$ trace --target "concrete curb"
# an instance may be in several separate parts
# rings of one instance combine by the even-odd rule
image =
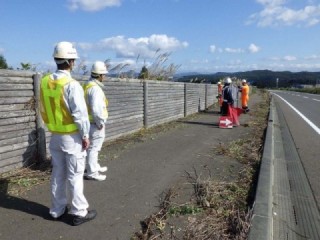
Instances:
[[[259,175],[257,189],[253,209],[253,213],[251,221],[251,226],[248,238],[250,240],[268,240],[272,239],[273,228],[272,217],[272,192],[274,169],[273,170],[274,164],[274,125],[278,120],[276,111],[272,98],[271,102],[265,141],[264,146],[263,154],[261,162]]]

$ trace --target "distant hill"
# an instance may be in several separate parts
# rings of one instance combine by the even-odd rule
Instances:
[[[232,77],[236,77],[241,79],[245,79],[253,85],[264,88],[265,87],[276,87],[276,83],[278,78],[278,87],[290,87],[299,85],[304,84],[311,85],[315,85],[317,82],[320,83],[320,72],[309,72],[305,71],[301,72],[279,71],[260,70],[252,70],[254,71],[239,72],[229,73],[223,72],[219,72],[212,74],[193,74],[177,77],[176,81],[181,82],[197,82],[216,83],[220,80],[227,76]]]

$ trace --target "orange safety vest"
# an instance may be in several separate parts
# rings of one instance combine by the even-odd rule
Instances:
[[[246,107],[248,106],[249,96],[249,87],[248,85],[244,85],[243,87],[242,85],[241,91],[241,95],[242,107]]]

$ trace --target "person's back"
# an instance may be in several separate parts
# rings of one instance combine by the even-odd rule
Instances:
[[[221,114],[225,116],[226,115],[228,115],[228,107],[234,103],[233,95],[232,94],[232,90],[230,85],[232,82],[230,78],[226,78],[224,82],[224,84],[225,84],[222,92],[223,104],[222,102]]]
[[[223,89],[223,98],[224,102],[227,102],[229,104],[233,104],[234,102],[232,91],[232,89],[230,85],[225,85]]]
[[[249,110],[248,106],[249,96],[249,90],[250,90],[248,85],[245,79],[243,81],[242,79],[241,95],[241,99],[242,109],[246,112],[250,111]]]
[[[53,55],[58,69],[55,73],[43,77],[41,83],[41,96],[40,94],[41,109],[40,109],[43,120],[52,134],[50,141],[49,147],[51,155],[52,168],[51,181],[51,195],[52,203],[50,209],[50,214],[53,219],[58,219],[68,212],[73,215],[73,225],[79,225],[87,221],[94,219],[97,214],[95,210],[88,211],[88,203],[83,193],[83,178],[85,163],[86,150],[90,144],[89,139],[89,130],[90,126],[82,88],[79,83],[72,78],[70,73],[74,65],[74,62],[77,57],[77,52],[70,42],[61,42],[57,44]],[[71,207],[68,210],[68,195],[70,196]],[[70,194],[66,193],[68,188]]]
[[[88,110],[90,122],[90,131],[89,135],[90,139],[90,145],[87,151],[86,165],[86,169],[85,178],[91,180],[102,181],[106,179],[106,175],[100,174],[107,171],[107,166],[102,167],[98,161],[98,156],[105,138],[105,124],[107,120],[108,116],[107,105],[108,107],[108,101],[105,96],[102,82],[108,72],[105,63],[101,61],[96,61],[92,67],[91,74],[91,78],[83,85],[85,96],[86,103],[88,107]]]

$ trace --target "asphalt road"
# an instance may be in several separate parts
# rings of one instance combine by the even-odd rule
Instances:
[[[302,93],[286,91],[273,91],[275,103],[283,115],[302,163],[319,210],[320,210],[320,136],[320,95]]]

